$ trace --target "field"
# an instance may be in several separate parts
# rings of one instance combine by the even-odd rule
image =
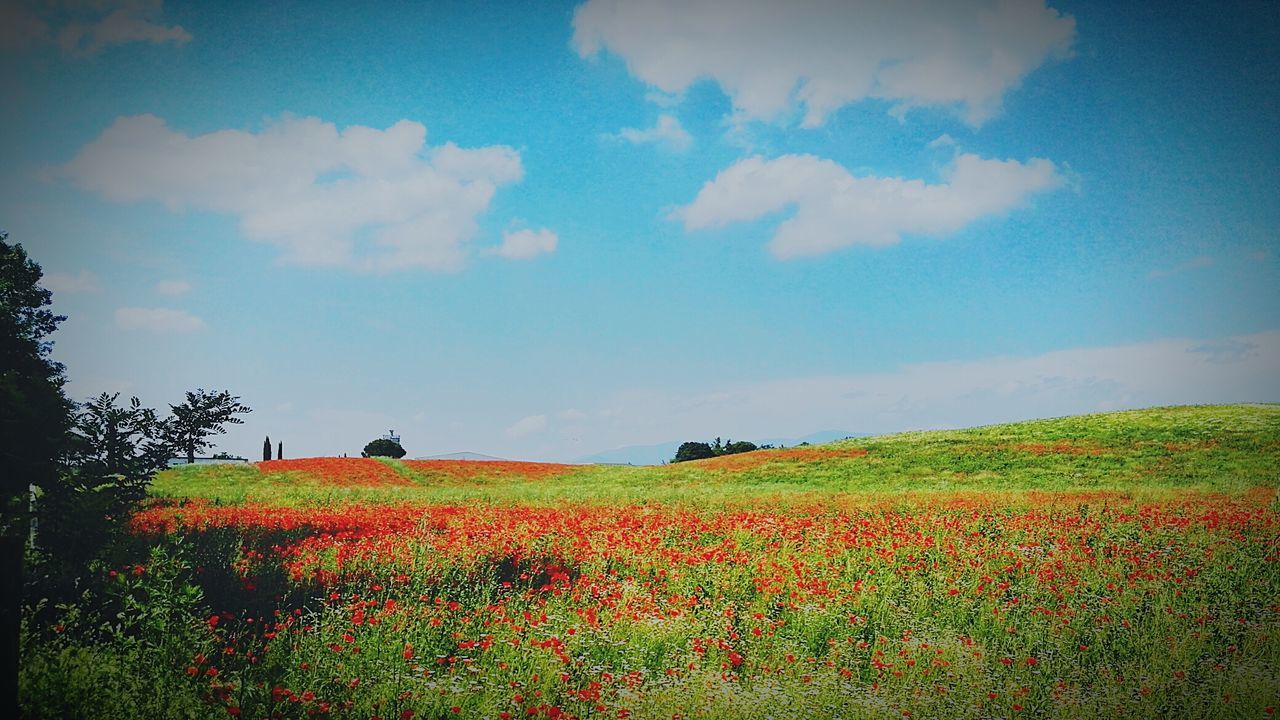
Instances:
[[[1280,406],[1204,406],[1104,414],[955,431],[912,433],[649,467],[323,458],[173,469],[159,475],[114,564],[102,567],[102,596],[28,614],[20,682],[24,709],[31,717],[473,718],[1142,717],[1274,718],[1280,695]]]

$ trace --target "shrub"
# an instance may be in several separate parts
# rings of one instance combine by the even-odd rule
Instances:
[[[368,443],[364,448],[362,452],[362,457],[388,457],[397,459],[403,457],[406,453],[403,447],[397,442],[384,438],[379,438]]]

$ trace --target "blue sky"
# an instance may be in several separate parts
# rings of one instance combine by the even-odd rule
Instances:
[[[0,224],[44,266],[64,323],[54,354],[67,365],[74,397],[115,390],[161,407],[194,386],[231,390],[255,409],[219,446],[251,457],[267,433],[294,456],[349,453],[394,427],[413,456],[467,450],[515,458],[571,460],[612,448],[682,439],[792,437],[822,430],[869,432],[963,425],[1166,403],[1280,401],[1280,85],[1280,23],[1266,3],[1146,7],[1072,2],[799,3],[789,11],[753,2],[588,3],[273,4],[120,2],[7,4],[0,27],[5,104],[1,142],[9,170],[0,181]]]

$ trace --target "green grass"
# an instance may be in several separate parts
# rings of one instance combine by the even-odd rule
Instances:
[[[1280,405],[1232,405],[1158,408],[997,425],[963,430],[914,432],[842,441],[813,447],[821,450],[866,449],[866,456],[795,460],[778,451],[759,451],[760,465],[740,470],[717,468],[715,460],[643,467],[592,465],[562,476],[538,479],[488,477],[476,482],[437,482],[393,460],[387,463],[415,485],[400,487],[341,487],[316,483],[299,474],[264,476],[253,466],[194,466],[163,471],[151,490],[158,497],[199,497],[226,503],[256,502],[289,505],[353,501],[380,502],[417,501],[451,503],[474,502],[552,504],[568,498],[583,502],[687,503],[700,506],[831,494],[942,493],[959,491],[1096,490],[1139,492],[1178,489],[1239,493],[1256,486],[1276,486],[1280,479]]]
[[[540,478],[502,475],[478,462],[472,479],[386,460],[398,485],[352,486],[295,471],[264,474],[257,465],[180,467],[162,473],[151,490],[159,498],[204,498],[212,503],[155,504],[134,518],[168,516],[177,522],[156,534],[132,536],[151,553],[99,579],[98,595],[27,619],[20,677],[25,715],[32,717],[329,717],[551,717],[550,706],[579,718],[775,717],[1268,717],[1280,699],[1280,521],[1280,405],[1157,408],[947,431],[914,432],[658,467],[582,466]]]

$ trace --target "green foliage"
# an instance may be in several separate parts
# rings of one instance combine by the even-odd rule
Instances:
[[[362,452],[362,457],[388,457],[396,459],[402,458],[406,453],[403,447],[397,442],[384,438],[380,438],[367,443]]]
[[[698,442],[694,441],[681,443],[672,462],[681,462],[754,451],[761,448],[755,444],[747,441],[735,441],[727,440],[723,441],[718,436],[712,443]]]
[[[153,409],[142,407],[137,397],[126,404],[118,403],[118,394],[102,394],[78,407],[64,458],[62,481],[43,489],[38,499],[36,544],[41,553],[34,558],[29,592],[63,600],[83,584],[87,569],[94,561],[111,553],[123,534],[123,520],[138,501],[142,500],[155,473],[166,466],[172,451],[165,438],[166,423],[158,419]]]
[[[683,462],[714,457],[716,454],[710,444],[704,442],[691,441],[685,442],[680,445],[672,462]]]
[[[225,424],[242,424],[243,420],[234,416],[251,412],[250,408],[239,403],[239,398],[231,395],[228,391],[214,392],[199,389],[186,392],[186,401],[177,405],[170,405],[173,416],[168,426],[169,438],[174,447],[185,453],[188,463],[194,463],[195,454],[213,446],[207,438],[226,432]]]
[[[22,246],[7,244],[8,233],[0,232],[0,459],[6,470],[0,474],[0,531],[22,533],[28,486],[49,487],[57,482],[57,457],[61,456],[73,406],[63,393],[64,378],[62,365],[51,360],[49,356],[52,345],[49,337],[65,317],[54,314],[49,308],[52,293],[40,287],[41,267],[29,259]]]
[[[198,678],[188,677],[178,669],[190,663],[193,652],[213,652],[209,636],[201,631],[199,618],[205,614],[201,587],[193,581],[193,570],[179,542],[171,546],[154,548],[136,562],[115,569],[100,562],[93,563],[92,576],[73,601],[54,603],[45,598],[34,603],[25,616],[19,683],[23,718],[114,718],[118,717],[201,718],[210,716]]]
[[[116,487],[122,503],[131,503],[144,498],[147,484],[155,473],[166,467],[173,449],[169,442],[170,423],[159,419],[153,409],[143,407],[136,396],[125,405],[117,405],[119,395],[103,393],[80,406],[77,410],[68,460],[67,485],[79,489],[91,489],[104,486]]]

